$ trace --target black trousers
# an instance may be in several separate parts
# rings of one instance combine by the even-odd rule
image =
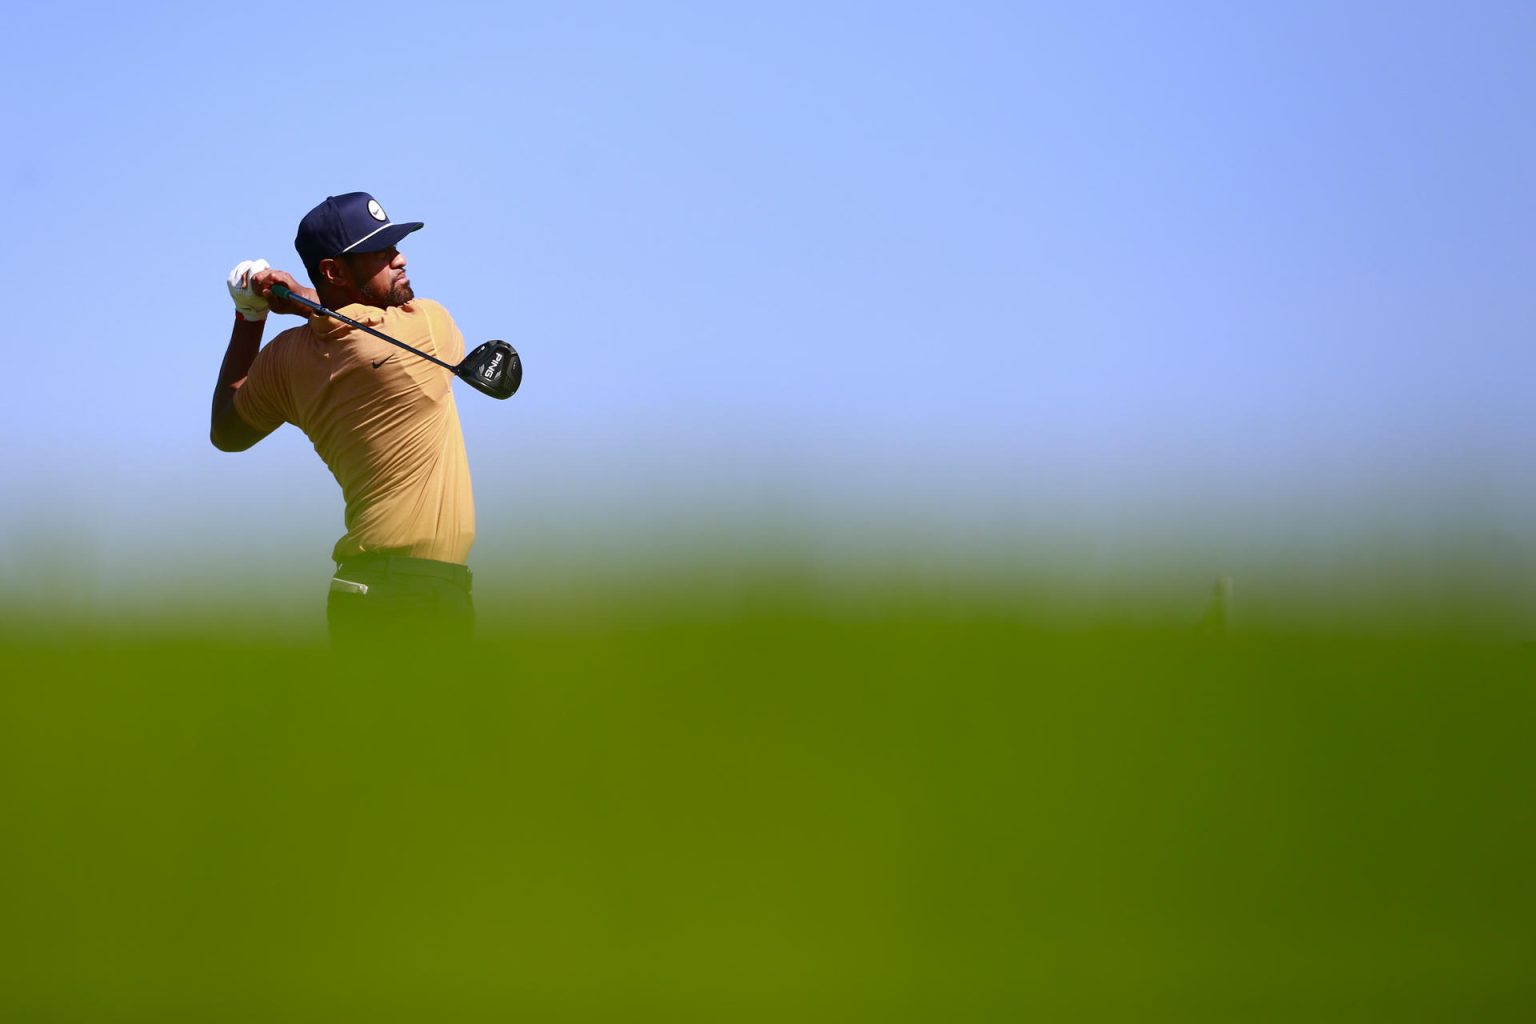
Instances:
[[[391,555],[365,555],[340,563],[331,583],[327,604],[327,619],[332,646],[351,649],[405,641],[432,644],[467,640],[473,635],[475,618],[472,596],[472,572],[464,565]]]

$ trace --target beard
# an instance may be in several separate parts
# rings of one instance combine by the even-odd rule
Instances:
[[[381,291],[374,289],[365,289],[362,293],[363,299],[366,303],[382,308],[388,308],[397,307],[409,302],[414,298],[414,292],[410,285],[397,283],[389,287],[387,291]]]

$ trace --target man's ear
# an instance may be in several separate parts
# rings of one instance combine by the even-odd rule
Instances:
[[[316,265],[320,275],[327,286],[334,288],[338,287],[345,288],[351,285],[351,277],[349,269],[342,261],[332,258],[324,258]],[[317,286],[322,282],[316,282]]]

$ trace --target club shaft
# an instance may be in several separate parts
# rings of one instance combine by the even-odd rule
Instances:
[[[278,297],[296,302],[315,311],[363,331],[453,372],[457,373],[457,367],[411,346],[369,326],[352,319],[295,293],[284,285],[277,284],[272,287],[272,293]]]

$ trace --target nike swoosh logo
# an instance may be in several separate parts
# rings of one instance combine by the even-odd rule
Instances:
[[[393,354],[381,360],[372,363],[373,368],[377,369],[386,362],[393,358],[394,354]]]

